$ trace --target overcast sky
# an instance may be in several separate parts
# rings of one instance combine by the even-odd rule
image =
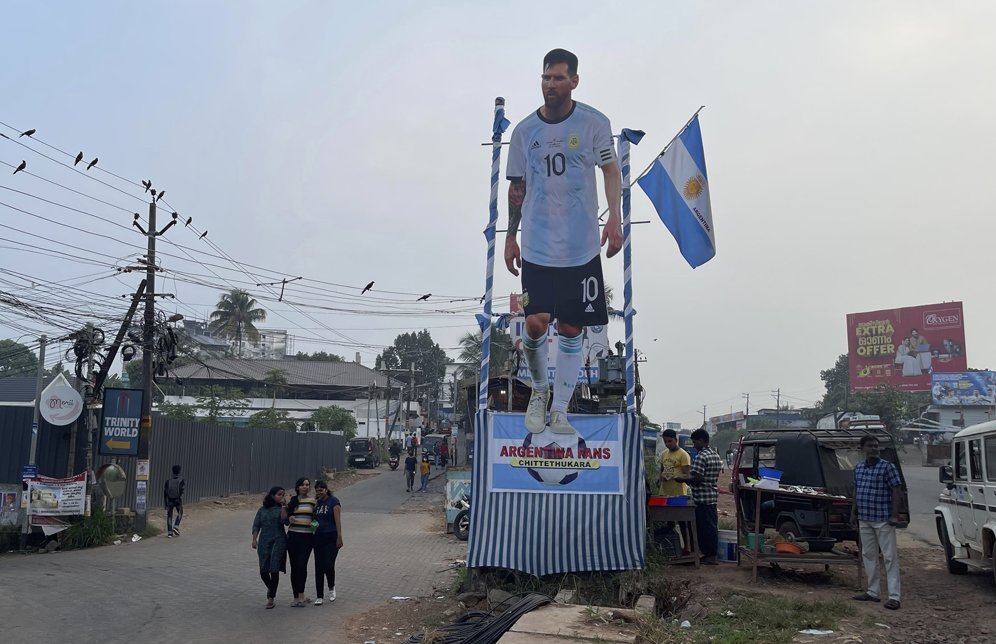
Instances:
[[[823,395],[819,374],[846,350],[846,313],[954,300],[964,301],[969,366],[996,368],[996,335],[986,331],[996,314],[991,281],[996,125],[996,4],[981,2],[633,2],[623,5],[578,1],[547,6],[531,2],[171,2],[21,3],[5,10],[4,65],[0,67],[0,121],[17,129],[36,128],[39,139],[134,181],[150,178],[192,228],[175,227],[165,237],[194,251],[161,246],[166,289],[179,299],[163,305],[191,317],[211,311],[221,289],[189,282],[249,288],[270,312],[265,326],[290,330],[296,350],[360,354],[365,365],[400,332],[424,327],[455,358],[459,336],[474,328],[473,309],[484,287],[490,149],[478,145],[489,139],[494,97],[505,96],[508,116],[515,123],[540,105],[541,58],[552,47],[566,47],[579,55],[581,83],[574,96],[607,114],[614,128],[644,129],[648,137],[632,152],[635,172],[645,167],[699,106],[718,246],[716,259],[692,271],[640,190],[633,191],[634,229],[635,330],[650,418],[700,423],[703,404],[709,417],[744,408],[743,392],[751,392],[751,409],[775,404],[770,391],[781,387],[784,402],[802,407]],[[78,314],[84,300],[122,311],[138,275],[110,276],[145,239],[110,223],[34,199],[40,196],[129,226],[132,210],[146,214],[141,188],[92,169],[89,174],[129,194],[121,193],[0,138],[0,184],[34,196],[0,190],[0,266],[40,280],[64,282],[68,317]],[[2,337],[29,339],[52,325],[13,316],[2,308]],[[298,276],[308,278],[286,288],[291,301],[363,313],[292,307],[254,283]],[[57,295],[5,272],[0,289],[30,300]],[[496,266],[496,310],[504,310],[518,282]],[[603,264],[622,307],[622,255]],[[89,198],[10,169],[25,159],[29,172],[87,194]],[[87,264],[20,246],[17,241],[96,261]],[[86,234],[13,210],[10,206],[112,238]],[[376,287],[360,301],[358,289],[373,279]],[[612,324],[611,339],[623,339],[622,323]],[[63,161],[67,159],[36,142],[30,145]],[[506,183],[502,181],[500,207],[504,227]],[[422,293],[434,293],[427,304],[413,304]]]

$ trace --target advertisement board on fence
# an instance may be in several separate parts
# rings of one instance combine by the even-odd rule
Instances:
[[[138,454],[139,437],[143,396],[143,391],[134,389],[117,389],[109,388],[104,390],[103,409],[99,447],[101,455],[133,456]]]
[[[60,516],[83,515],[86,509],[86,473],[81,473],[69,478],[54,478],[41,476],[28,482],[28,514],[34,516]]]
[[[593,383],[599,379],[599,365],[598,358],[606,356],[609,348],[607,329],[607,325],[595,325],[584,328],[582,339],[582,354],[584,358],[590,361],[590,375],[583,362],[578,374],[578,383],[588,384],[589,375]],[[559,344],[559,338],[555,322],[548,327],[547,339],[548,345],[548,379],[552,384],[556,371],[556,362]],[[525,316],[517,316],[510,319],[509,330],[515,349],[521,353],[521,344],[525,334]],[[517,374],[518,379],[531,383],[531,376],[523,358],[520,362]]]
[[[978,372],[941,373],[932,373],[932,404],[939,406],[991,406],[996,404],[996,372],[990,371],[980,371]]]
[[[905,391],[931,391],[931,373],[962,372],[967,370],[963,311],[962,302],[945,303],[851,314],[847,315],[848,350],[851,390],[855,392],[873,390],[883,383]]]
[[[566,434],[553,433],[548,427],[538,434],[526,431],[523,414],[497,414],[492,415],[490,426],[488,487],[490,492],[519,492],[573,494],[623,494],[622,415],[570,415],[570,421],[577,432]]]

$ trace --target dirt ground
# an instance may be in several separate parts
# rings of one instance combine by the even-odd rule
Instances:
[[[946,571],[940,546],[925,544],[900,531],[900,562],[903,590],[902,609],[890,612],[880,604],[851,601],[851,597],[864,583],[855,566],[834,566],[826,573],[821,566],[760,567],[758,582],[751,582],[751,567],[727,563],[712,567],[675,566],[667,571],[674,579],[691,579],[694,595],[690,603],[708,612],[718,611],[723,599],[737,594],[770,596],[774,598],[817,600],[841,600],[853,606],[855,614],[839,622],[830,636],[797,636],[797,642],[860,642],[971,643],[996,641],[996,591],[991,574],[951,575]],[[373,639],[379,642],[405,642],[413,634],[452,622],[467,609],[456,600],[457,573],[455,569],[440,571],[440,583],[432,596],[391,602],[351,620],[348,625],[350,635],[358,641]],[[727,491],[729,471],[720,478],[720,523],[736,521],[732,496]],[[437,500],[421,497],[407,511],[429,511]],[[439,538],[454,538],[440,530]]]

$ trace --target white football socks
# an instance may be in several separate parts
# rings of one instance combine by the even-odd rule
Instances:
[[[522,344],[526,362],[531,376],[533,389],[540,392],[548,391],[549,386],[548,377],[548,337],[545,332],[539,339],[532,339],[527,332],[524,336]]]
[[[571,338],[560,335],[556,363],[556,371],[553,390],[553,400],[550,412],[559,411],[566,413],[568,404],[574,392],[582,363],[582,335]]]

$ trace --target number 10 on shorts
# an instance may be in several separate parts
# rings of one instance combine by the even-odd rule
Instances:
[[[589,276],[581,281],[582,297],[582,303],[586,303],[595,302],[599,295],[599,286],[597,278],[593,276]]]

